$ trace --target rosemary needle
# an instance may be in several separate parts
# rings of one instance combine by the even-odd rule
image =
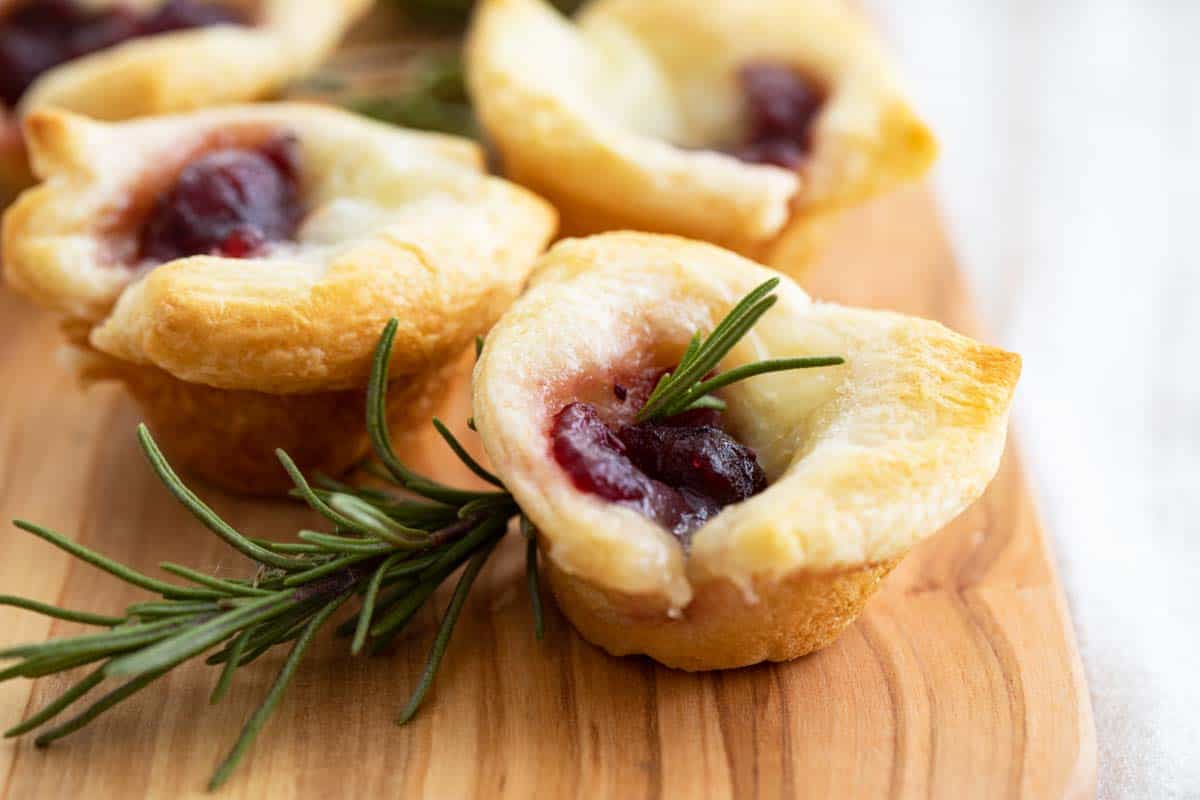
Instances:
[[[838,356],[807,358],[770,359],[740,366],[707,379],[705,378],[778,300],[772,293],[779,283],[779,278],[771,278],[758,286],[737,303],[706,338],[697,332],[690,341],[674,371],[663,375],[635,417],[640,422],[672,416],[700,408],[724,409],[724,402],[709,393],[738,381],[771,372],[841,365],[845,360]]]
[[[216,648],[204,661],[222,668],[209,700],[214,703],[227,694],[237,671],[273,648],[291,643],[291,651],[279,675],[210,781],[213,789],[227,780],[273,712],[316,634],[350,597],[362,595],[359,613],[348,621],[352,652],[373,651],[388,642],[458,568],[467,563],[470,580],[460,581],[450,613],[434,641],[426,668],[405,714],[410,717],[428,690],[445,651],[452,628],[479,567],[505,533],[517,505],[495,478],[476,462],[440,422],[435,426],[453,451],[480,477],[496,485],[498,492],[452,488],[411,471],[398,458],[391,447],[386,416],[389,356],[397,324],[392,320],[379,342],[369,384],[367,418],[373,448],[392,489],[360,488],[323,478],[314,488],[287,454],[279,452],[281,464],[296,485],[294,494],[332,524],[332,532],[300,530],[292,542],[276,542],[244,534],[223,520],[179,478],[144,425],[137,430],[142,451],[164,485],[205,527],[257,564],[257,574],[242,580],[223,578],[168,561],[159,566],[192,585],[175,585],[141,573],[33,523],[18,521],[16,525],[119,579],[162,598],[131,604],[122,617],[69,610],[22,598],[0,596],[0,604],[109,629],[102,632],[0,650],[0,658],[16,661],[0,671],[0,680],[48,675],[99,661],[104,662],[50,704],[7,732],[10,737],[31,732],[67,711],[108,678],[129,678],[62,724],[42,733],[35,741],[42,746],[82,728],[180,664]]]
[[[254,628],[246,628],[235,638],[229,648],[229,654],[216,685],[210,697],[210,704],[217,704],[227,692],[232,684],[235,671],[241,664],[242,657],[248,642],[254,632]]]
[[[536,640],[542,640],[544,636],[544,616],[541,598],[538,565],[538,550],[536,536],[536,531],[528,517],[522,514],[520,518],[521,531],[526,540],[526,573]]]
[[[399,554],[388,557],[383,561],[373,574],[366,588],[361,607],[355,627],[354,635],[351,646],[351,653],[357,655],[361,652],[366,642],[381,585],[389,570],[397,562]]]
[[[329,602],[305,624],[302,632],[263,702],[250,718],[234,746],[211,778],[208,789],[212,790],[219,788],[229,777],[275,709],[316,633],[350,595],[347,591]]]
[[[90,625],[112,627],[123,622],[124,618],[66,609],[23,598],[7,595],[0,595],[0,606],[12,606],[55,618]]]
[[[467,597],[474,582],[499,540],[497,537],[472,558],[460,579],[441,623],[420,680],[408,703],[398,719],[398,724],[406,724],[414,717],[424,700],[431,686]]]

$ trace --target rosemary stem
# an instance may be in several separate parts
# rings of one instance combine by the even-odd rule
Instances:
[[[380,556],[376,551],[369,553],[359,553],[336,557],[332,560],[303,572],[293,574],[283,581],[283,586],[288,587],[298,587],[306,585],[318,578],[324,577],[360,563]]]

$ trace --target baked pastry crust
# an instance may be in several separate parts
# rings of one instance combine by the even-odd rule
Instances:
[[[98,123],[63,111],[39,110],[26,123],[33,168],[45,182],[24,194],[4,215],[2,243],[7,281],[45,306],[94,325],[87,342],[97,350],[130,363],[156,367],[180,379],[219,388],[286,394],[355,388],[364,385],[379,333],[390,316],[400,318],[393,367],[397,375],[421,372],[455,358],[518,294],[532,263],[553,232],[556,215],[545,202],[517,186],[484,175],[479,147],[456,137],[406,131],[330,108],[298,104],[273,104],[224,108],[120,123]],[[215,142],[267,136],[282,131],[297,135],[308,214],[294,244],[281,245],[258,260],[197,256],[134,270],[120,259],[135,246],[139,208],[194,155]]]
[[[52,68],[38,78],[21,100],[17,110],[22,115],[39,108],[59,107],[102,120],[120,120],[138,116],[176,112],[264,97],[320,64],[336,46],[347,29],[372,6],[373,0],[222,0],[222,4],[243,11],[254,23],[249,26],[217,26],[179,31],[130,40]],[[155,6],[159,0],[141,0],[137,5]]]
[[[283,395],[241,390],[226,390],[180,380],[160,369],[132,365],[87,348],[71,351],[79,375],[87,383],[108,380],[119,380],[134,398],[159,443],[166,448],[173,463],[186,469],[190,474],[245,495],[279,495],[294,487],[273,454],[281,448],[309,474],[339,475],[359,463],[370,448],[363,421],[366,393],[362,388]],[[405,453],[413,437],[428,429],[430,419],[438,414],[451,393],[469,378],[469,359],[458,358],[420,373],[397,376],[389,387],[387,412],[394,448]]]
[[[261,104],[116,123],[96,122],[61,110],[36,110],[26,122],[32,164],[44,183],[28,191],[6,212],[0,234],[7,282],[65,318],[68,337],[79,350],[78,371],[85,378],[123,381],[142,407],[163,447],[180,466],[237,492],[264,493],[289,488],[273,452],[282,446],[304,470],[339,474],[364,455],[363,394],[378,337],[389,317],[401,320],[393,350],[391,424],[398,438],[425,425],[459,372],[462,354],[510,305],[555,229],[555,210],[526,190],[485,174],[479,146],[461,138],[402,130],[332,108],[300,104]],[[255,146],[283,134],[295,136],[306,215],[294,241],[271,246],[261,258],[235,259],[202,254],[156,265],[135,263],[141,225],[156,199],[190,160],[217,146]]]
[[[329,56],[350,26],[371,8],[375,0],[214,0],[247,13],[253,26],[216,26],[172,32],[133,39],[51,68],[34,82],[15,109],[7,109],[0,102],[0,207],[33,181],[20,143],[19,120],[36,109],[53,107],[69,110],[100,120],[116,121],[142,116],[180,112],[217,105],[255,100],[274,94],[292,80],[312,70]],[[154,6],[162,0],[121,0],[125,5]],[[0,15],[21,1],[0,2]],[[116,0],[91,0],[90,5],[111,5]]]
[[[958,335],[937,323],[893,313],[817,303],[786,278],[777,291],[779,302],[721,364],[724,370],[761,358],[837,354],[847,358],[843,367],[760,376],[725,389],[726,419],[738,439],[755,450],[772,483],[763,493],[726,508],[694,533],[689,555],[667,530],[636,512],[577,490],[551,454],[548,433],[554,413],[592,385],[608,386],[629,371],[674,365],[695,330],[710,329],[738,299],[775,272],[711,245],[651,234],[615,233],[559,243],[539,261],[529,290],[491,331],[475,372],[474,415],[493,468],[537,527],[551,583],[568,616],[586,637],[615,653],[646,653],[667,664],[690,669],[720,668],[795,657],[828,643],[859,611],[884,574],[917,542],[941,528],[980,496],[996,471],[1005,440],[1009,406],[1020,369],[1020,357]]]
[[[627,228],[684,235],[755,254],[793,225],[804,225],[923,173],[935,158],[936,142],[898,91],[891,66],[862,20],[836,0],[747,0],[737,3],[687,0],[599,0],[586,6],[573,25],[542,0],[482,0],[476,13],[467,47],[469,85],[482,123],[501,155],[506,174],[556,203],[568,234]],[[830,94],[814,126],[814,151],[799,171],[744,162],[731,155],[705,149],[737,142],[744,122],[735,74],[742,64],[764,60],[793,63],[825,80]]]

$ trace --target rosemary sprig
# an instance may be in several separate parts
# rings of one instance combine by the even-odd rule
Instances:
[[[779,278],[773,278],[756,287],[736,305],[706,338],[698,332],[694,335],[674,371],[664,374],[636,416],[638,422],[673,416],[687,411],[705,408],[723,410],[726,404],[711,392],[747,378],[771,372],[840,365],[845,361],[840,357],[788,358],[763,360],[732,369],[710,378],[705,378],[778,300],[772,293],[779,283]]]
[[[479,133],[467,91],[461,58],[457,51],[424,53],[413,58],[405,83],[382,95],[360,95],[343,101],[351,110],[388,123],[414,129],[454,134],[475,138]]]
[[[18,520],[16,526],[123,581],[162,598],[130,605],[120,617],[66,609],[0,594],[0,603],[108,630],[0,650],[0,660],[17,662],[0,671],[0,681],[45,676],[91,664],[100,664],[53,702],[4,734],[10,737],[28,733],[56,719],[108,679],[128,679],[64,722],[41,733],[35,741],[40,747],[75,732],[181,664],[207,652],[205,663],[222,667],[211,696],[213,704],[225,696],[239,670],[273,648],[292,642],[291,650],[271,688],[212,777],[211,790],[226,782],[273,713],[315,636],[341,606],[357,594],[363,598],[357,612],[338,626],[338,634],[351,636],[351,653],[378,652],[392,643],[447,579],[465,566],[439,626],[420,679],[398,720],[401,725],[415,716],[429,692],[473,583],[516,516],[526,541],[526,568],[536,637],[544,631],[535,530],[498,478],[475,460],[439,420],[434,427],[465,465],[497,490],[481,491],[454,488],[413,472],[392,449],[385,409],[391,351],[398,323],[393,318],[385,328],[376,349],[367,394],[367,430],[378,465],[367,470],[392,484],[390,489],[351,486],[322,476],[310,483],[284,451],[276,454],[295,484],[294,494],[330,523],[332,531],[300,530],[292,543],[247,536],[231,526],[180,480],[143,424],[137,436],[149,464],[169,491],[214,534],[258,565],[254,575],[243,579],[220,578],[167,561],[159,567],[191,585],[172,583],[148,576],[39,525]],[[707,337],[695,335],[674,373],[663,377],[638,416],[639,421],[724,404],[710,392],[747,377],[774,371],[840,364],[841,358],[779,359],[754,363],[705,378],[775,302],[773,279],[749,293]]]
[[[213,790],[228,779],[274,711],[314,637],[338,609],[356,594],[363,598],[358,611],[342,627],[353,633],[351,652],[377,652],[395,639],[449,577],[466,566],[435,637],[425,669],[399,720],[406,723],[417,713],[431,687],[472,584],[519,510],[497,478],[473,459],[443,424],[435,423],[441,436],[472,471],[499,488],[495,492],[452,488],[413,472],[398,459],[391,446],[385,412],[389,367],[395,320],[386,327],[378,346],[368,390],[368,425],[376,456],[392,489],[354,487],[323,477],[311,484],[284,451],[277,456],[295,484],[294,494],[330,523],[332,531],[299,530],[295,542],[278,542],[247,536],[230,525],[181,481],[144,425],[137,432],[145,457],[168,490],[213,533],[257,564],[257,573],[243,580],[215,577],[179,564],[163,563],[160,568],[192,585],[173,584],[141,573],[31,522],[15,521],[16,526],[133,585],[158,595],[160,599],[130,605],[121,616],[69,610],[20,598],[0,595],[0,604],[107,629],[101,632],[0,650],[0,661],[16,661],[0,672],[0,680],[39,677],[90,664],[101,664],[50,704],[4,734],[13,737],[38,729],[67,712],[107,679],[127,679],[62,724],[41,733],[35,742],[41,747],[78,730],[178,666],[208,652],[206,663],[221,667],[210,701],[224,698],[240,669],[275,647],[291,643],[291,650],[273,685],[212,777]],[[536,556],[529,566],[536,587]],[[534,624],[539,635],[543,626],[539,613]]]

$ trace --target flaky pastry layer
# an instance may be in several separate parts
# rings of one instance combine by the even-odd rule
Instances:
[[[560,209],[567,233],[585,233],[625,228],[679,234],[746,251],[755,250],[795,223],[856,203],[925,171],[935,156],[935,140],[897,89],[893,70],[864,22],[837,0],[741,0],[737,2],[682,0],[598,0],[586,6],[575,25],[558,15],[545,0],[481,0],[467,45],[469,86],[484,127],[501,154],[505,173],[548,198]],[[744,132],[743,110],[735,73],[742,64],[764,61],[793,64],[827,83],[830,97],[815,123],[813,154],[799,171],[743,162],[717,150],[739,143]]]
[[[39,77],[22,98],[17,110],[21,114],[45,107],[65,108],[101,120],[119,120],[146,115],[179,112],[218,104],[254,100],[268,95],[319,65],[334,49],[347,29],[370,8],[374,0],[224,0],[223,4],[245,12],[251,25],[224,25],[170,32],[127,41],[54,67]],[[132,5],[154,7],[162,0],[140,0]],[[91,1],[89,5],[115,5],[115,0]]]
[[[229,107],[118,123],[99,123],[62,111],[35,111],[26,122],[32,165],[44,183],[26,192],[6,213],[3,224],[4,266],[8,282],[44,305],[93,326],[88,342],[97,350],[131,363],[156,367],[180,379],[219,388],[286,394],[348,389],[365,384],[371,354],[388,317],[400,318],[393,368],[396,374],[419,374],[457,357],[474,336],[486,330],[519,292],[535,258],[554,232],[556,214],[545,202],[517,186],[483,175],[482,154],[474,143],[456,137],[407,131],[330,108],[297,103]],[[191,157],[213,146],[259,141],[280,133],[296,137],[307,215],[294,242],[275,245],[261,258],[240,259],[198,255],[155,266],[135,263],[139,224],[154,198]]]
[[[889,563],[951,520],[981,495],[996,471],[1005,440],[1009,406],[1020,369],[1019,356],[965,338],[935,322],[898,314],[815,302],[786,277],[776,292],[780,300],[730,354],[721,370],[769,357],[841,355],[844,366],[759,376],[723,390],[730,430],[756,452],[772,483],[763,493],[727,508],[694,533],[690,555],[668,531],[634,511],[577,490],[551,454],[549,432],[553,416],[585,386],[605,386],[634,370],[672,367],[696,330],[711,330],[738,299],[776,273],[714,246],[653,234],[615,233],[559,243],[540,260],[529,290],[491,331],[475,372],[474,411],[477,426],[495,470],[539,530],[543,549],[559,570],[591,586],[632,599],[635,606],[687,617],[691,601],[712,582],[729,583],[751,599],[763,589],[799,574],[818,574]]]

